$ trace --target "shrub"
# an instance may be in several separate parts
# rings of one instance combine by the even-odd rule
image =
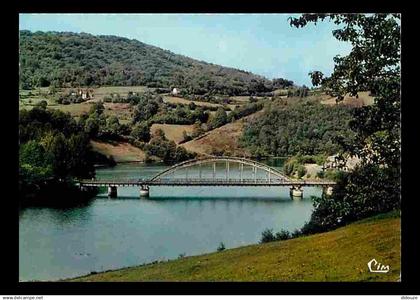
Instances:
[[[298,178],[299,178],[303,177],[306,173],[306,170],[304,166],[303,165],[299,165],[297,168],[297,174]]]
[[[314,209],[310,221],[305,224],[302,229],[302,233],[306,234],[310,234],[327,231],[343,226],[351,222],[372,216],[381,213],[389,212],[400,207],[400,183],[398,170],[380,167],[372,164],[357,166],[352,173],[336,172],[336,185],[332,196],[323,195],[321,198],[314,197]]]
[[[262,232],[262,236],[260,242],[261,243],[266,243],[271,242],[276,240],[275,235],[273,233],[273,229],[266,229]]]
[[[218,247],[217,250],[219,252],[220,252],[226,249],[226,248],[223,242],[221,242]]]
[[[286,230],[281,230],[281,231],[276,233],[275,238],[275,240],[279,240],[278,241],[282,240],[286,240],[291,238],[291,237],[290,233]]]

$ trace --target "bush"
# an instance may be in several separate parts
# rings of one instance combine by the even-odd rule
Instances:
[[[282,240],[286,240],[291,238],[291,237],[290,233],[286,230],[281,230],[281,231],[276,233],[275,238],[275,240],[279,240],[278,241]]]
[[[275,235],[273,233],[273,229],[266,229],[262,232],[262,236],[260,241],[261,245],[262,243],[266,243],[271,242],[276,240]]]
[[[150,140],[150,129],[147,123],[137,123],[132,129],[131,134],[130,132],[131,137],[132,137],[136,140],[147,142]]]
[[[272,229],[267,229],[262,232],[262,236],[260,242],[261,243],[265,243],[269,242],[286,240],[300,236],[301,236],[301,231],[297,230],[296,230],[292,233],[284,229],[274,234]]]
[[[328,231],[355,221],[381,213],[392,211],[400,207],[400,185],[399,170],[380,167],[372,164],[357,166],[352,173],[347,173],[341,172],[337,174],[336,180],[337,184],[334,188],[333,196],[324,195],[320,198],[314,196],[314,209],[310,221],[305,224],[302,229],[302,233],[309,234]]]
[[[297,168],[297,174],[298,178],[299,178],[303,177],[306,173],[306,170],[304,166],[303,165],[299,165]]]
[[[219,252],[220,252],[226,249],[226,248],[223,242],[221,242],[218,247],[217,250]]]

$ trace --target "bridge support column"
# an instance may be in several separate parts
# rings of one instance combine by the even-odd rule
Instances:
[[[112,198],[116,198],[117,196],[117,187],[115,186],[109,186],[108,189],[108,196]]]
[[[331,196],[333,193],[333,188],[332,186],[328,186],[323,188],[323,193],[326,195]]]
[[[143,185],[140,190],[140,197],[149,197],[149,187],[145,185]]]
[[[303,197],[303,191],[301,187],[299,186],[292,186],[290,189],[290,195],[293,197]]]

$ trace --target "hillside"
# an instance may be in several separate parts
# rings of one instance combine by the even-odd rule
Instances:
[[[332,282],[341,281],[387,281],[394,282],[399,279],[401,267],[400,236],[400,218],[398,213],[390,213],[361,221],[330,232],[283,241],[242,247],[204,255],[183,258],[170,261],[112,271],[76,278],[70,281],[169,281],[328,281]],[[374,258],[382,264],[390,266],[390,273],[369,273],[367,263]]]
[[[54,32],[32,32],[25,30],[20,32],[20,88],[32,88],[36,86],[48,86],[53,85],[59,87],[96,86],[139,86],[158,87],[168,89],[175,86],[186,89],[190,94],[219,93],[227,95],[238,95],[271,91],[285,85],[293,85],[293,82],[281,79],[275,79],[271,81],[263,77],[244,71],[203,62],[134,40],[115,36],[96,36],[84,33]]]
[[[212,130],[197,138],[182,144],[181,144],[186,150],[203,155],[209,155],[220,154],[236,156],[248,156],[251,154],[239,144],[239,140],[242,135],[244,126],[246,123],[257,118],[262,113],[260,111]]]

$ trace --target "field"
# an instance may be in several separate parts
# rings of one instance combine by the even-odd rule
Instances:
[[[164,102],[179,104],[177,103],[185,104],[189,105],[192,101],[195,105],[200,106],[205,108],[216,107],[223,107],[223,105],[219,104],[201,101],[193,101],[186,99],[178,97],[166,96],[166,94],[163,98]],[[235,105],[229,104],[231,105],[225,105],[233,110],[235,107]]]
[[[178,144],[184,139],[183,134],[184,130],[188,135],[188,133],[192,133],[194,125],[186,125],[164,124],[153,124],[151,127],[151,134],[154,134],[158,129],[162,129],[164,131],[165,135],[168,140],[171,140]]]
[[[145,157],[145,153],[142,150],[135,147],[128,143],[108,143],[95,141],[91,141],[92,146],[94,151],[96,151],[107,156],[112,155],[117,163],[119,162],[140,161],[144,161]]]
[[[102,100],[105,96],[109,96],[112,94],[120,94],[120,96],[125,97],[127,96],[130,91],[135,93],[142,92],[143,92],[149,89],[148,88],[144,86],[103,86],[105,87],[94,88],[93,91],[94,95],[94,99],[97,101]]]
[[[210,155],[216,151],[224,151],[226,155],[230,155],[239,156],[248,155],[247,151],[241,148],[238,142],[239,138],[242,134],[243,127],[244,123],[251,119],[259,115],[262,112],[260,111],[243,118],[232,123],[229,123],[225,125],[208,132],[206,134],[186,143],[182,144],[187,150],[201,154]]]
[[[393,212],[368,219],[346,226],[330,232],[283,241],[248,246],[197,256],[187,257],[165,262],[151,264],[79,277],[69,281],[103,282],[122,281],[138,282],[143,281],[303,281],[326,282],[359,281],[376,281],[395,282],[399,279],[401,270],[401,252],[400,245],[401,241],[400,216],[399,212]],[[381,264],[390,265],[390,271],[386,273],[370,273],[366,264],[374,258]]]
[[[340,103],[347,105],[356,106],[354,107],[359,107],[367,105],[372,105],[373,103],[373,99],[375,99],[371,96],[369,96],[369,92],[359,92],[358,94],[358,98],[354,97],[351,97],[347,94],[344,98],[344,100]],[[336,104],[335,97],[331,97],[325,94],[321,96],[321,103],[323,104],[330,105],[334,105]]]
[[[110,116],[112,115],[117,117],[122,124],[131,122],[132,118],[132,114],[133,108],[127,103],[104,103],[105,110],[104,112],[106,116]]]

